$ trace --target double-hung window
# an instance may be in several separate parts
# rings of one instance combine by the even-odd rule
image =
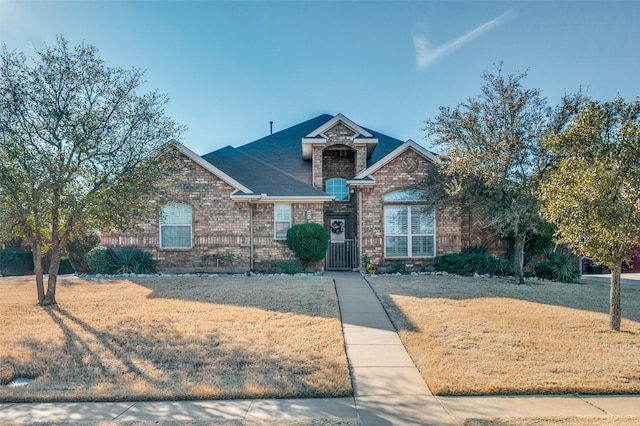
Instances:
[[[384,197],[385,249],[385,257],[392,258],[431,257],[435,256],[435,212],[433,208],[419,203],[426,200],[426,194],[420,191],[412,190],[405,190],[388,194]]]
[[[274,238],[277,240],[286,240],[287,232],[291,225],[291,204],[274,204]]]
[[[169,204],[162,208],[160,214],[160,248],[165,249],[190,249],[192,246],[192,210],[190,206],[182,204]]]

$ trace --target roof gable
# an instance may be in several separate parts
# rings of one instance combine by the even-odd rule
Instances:
[[[351,132],[348,136],[348,140],[347,145],[354,145],[358,144],[365,145],[367,150],[367,158],[371,157],[378,143],[378,139],[369,131],[350,120],[342,114],[338,114],[301,139],[302,145],[302,158],[305,160],[311,160],[313,156],[313,147],[326,145],[330,139],[330,131],[338,126],[342,126]]]
[[[305,136],[308,138],[314,138],[322,135],[328,130],[335,126],[337,123],[341,123],[348,128],[354,132],[356,137],[360,135],[368,138],[373,136],[369,132],[352,121],[343,115],[344,114],[339,113],[330,120],[325,123],[307,135]]]
[[[409,149],[412,149],[429,161],[435,163],[439,161],[436,155],[422,147],[413,140],[409,139],[404,143],[370,166],[355,176],[353,180],[369,179],[370,180],[373,173],[383,167],[390,162]]]

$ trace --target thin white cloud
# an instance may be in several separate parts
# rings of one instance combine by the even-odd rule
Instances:
[[[441,57],[454,51],[475,38],[509,20],[513,15],[512,11],[507,11],[501,15],[479,26],[460,37],[454,40],[437,47],[431,49],[428,39],[424,36],[413,36],[416,60],[416,64],[419,71],[424,70]]]

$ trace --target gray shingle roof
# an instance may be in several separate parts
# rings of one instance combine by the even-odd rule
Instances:
[[[304,137],[334,117],[330,115],[324,114],[319,116],[236,148],[229,146],[206,154],[201,157],[258,194],[265,193],[271,196],[317,196],[328,195],[312,186],[312,162],[303,160],[301,142]],[[371,166],[401,145],[402,141],[374,131],[365,129],[378,139],[378,144],[369,161],[367,167]]]

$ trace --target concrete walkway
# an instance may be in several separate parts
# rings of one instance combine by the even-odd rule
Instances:
[[[143,421],[151,422],[172,421],[245,420],[255,419],[266,420],[277,424],[279,420],[308,419],[340,419],[359,420],[363,426],[414,425],[462,425],[467,418],[518,417],[583,417],[640,416],[640,396],[602,396],[456,397],[436,397],[432,395],[400,341],[384,310],[366,281],[357,273],[344,273],[332,272],[325,274],[335,280],[342,318],[346,349],[354,387],[354,397],[327,399],[313,399],[202,401],[130,402],[98,403],[0,403],[0,423]]]
[[[399,338],[385,311],[368,284],[359,273],[332,273],[325,274],[335,279],[337,293],[340,306],[347,356],[351,370],[356,407],[359,418],[363,425],[456,425],[455,421],[438,399],[432,395]]]

